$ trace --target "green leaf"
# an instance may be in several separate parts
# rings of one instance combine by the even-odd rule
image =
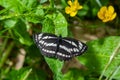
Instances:
[[[63,35],[61,36],[66,37],[68,35],[67,22],[65,18],[62,14],[62,13],[59,12],[55,14],[53,19],[55,27],[55,34],[58,35]]]
[[[51,15],[46,15],[46,18],[43,22],[42,32],[54,33],[59,36],[59,35],[63,35],[61,36],[66,37],[68,35],[67,26],[67,22],[65,18],[62,14],[63,13],[58,12],[56,13],[55,13]]]
[[[32,69],[30,68],[23,68],[19,70],[12,70],[10,73],[10,75],[8,75],[8,79],[11,80],[26,80],[30,73],[31,73]]]
[[[63,62],[57,59],[54,59],[45,57],[45,59],[53,73],[54,73],[54,80],[63,80],[63,76],[61,72],[62,66],[63,66]]]
[[[43,22],[42,24],[43,24],[42,28],[42,32],[51,33],[53,33],[54,35],[55,29],[54,24],[52,20],[51,19],[47,17]]]
[[[16,12],[17,14],[17,12],[20,13],[24,11],[24,7],[20,2],[19,0],[0,0],[0,5],[6,8],[10,8],[9,9]]]
[[[37,23],[42,23],[42,21],[44,18],[44,13],[43,9],[41,9],[37,7],[38,8],[33,11],[31,12],[33,13],[29,12],[30,13],[32,13],[28,15],[27,14],[26,18],[28,22]]]
[[[88,13],[89,7],[87,4],[84,4],[83,7],[83,9],[79,10],[78,13],[79,16],[84,16]]]
[[[85,80],[83,76],[82,75],[81,70],[75,69],[71,69],[64,75],[64,79],[62,80]]]
[[[0,5],[6,8],[8,8],[13,11],[15,12],[22,13],[26,10],[30,10],[35,7],[36,7],[37,1],[35,0],[0,0]]]
[[[30,9],[36,7],[37,1],[38,0],[20,0],[20,2],[26,9]]]
[[[15,35],[19,37],[20,38],[18,38],[21,43],[29,46],[33,43],[27,31],[25,22],[19,19],[16,24],[14,28],[14,31]]]
[[[7,28],[11,28],[15,26],[16,22],[16,20],[10,19],[9,20],[5,20],[4,22],[5,26],[3,27]]]
[[[26,80],[47,80],[48,76],[47,75],[45,72],[45,71],[38,69],[32,69],[32,73],[30,74]]]
[[[88,70],[87,72],[89,73],[93,73],[94,72],[96,74],[101,74],[101,73],[105,76],[107,77],[110,76],[111,72],[115,70],[116,68],[120,63],[120,56],[117,54],[120,54],[120,52],[116,52],[114,55],[114,52],[116,48],[120,43],[120,37],[116,36],[110,36],[112,37],[105,38],[98,40],[92,41],[87,43],[88,47],[88,49],[86,53],[82,56],[81,55],[80,62],[81,62],[85,65],[87,66]],[[115,79],[120,79],[120,76],[117,76],[120,75],[120,71],[116,73],[116,76],[112,77]],[[111,57],[113,57],[112,61],[111,58]],[[107,65],[107,69],[106,67]],[[104,74],[103,72],[104,70]]]

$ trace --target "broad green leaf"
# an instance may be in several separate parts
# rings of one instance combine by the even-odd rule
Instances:
[[[59,35],[63,35],[61,36],[66,37],[68,35],[67,26],[67,22],[65,18],[62,14],[63,13],[57,12],[51,15],[46,15],[46,18],[43,23],[43,27],[42,30],[43,32],[54,33],[59,36]]]
[[[59,35],[63,35],[61,36],[66,37],[68,35],[67,22],[65,18],[62,14],[63,13],[58,12],[54,15],[53,22],[54,20],[55,30],[55,34],[59,36]]]
[[[54,73],[54,80],[63,80],[63,76],[61,72],[62,66],[63,66],[63,62],[57,59],[54,59],[45,57],[45,59],[53,73]]]
[[[30,74],[32,70],[31,68],[23,68],[19,70],[12,70],[10,73],[10,75],[8,75],[8,79],[11,80],[26,80],[27,78]]]
[[[19,41],[23,44],[30,46],[32,43],[32,41],[27,31],[25,22],[21,21],[23,20],[18,20],[18,21],[15,26],[14,28],[14,32],[17,37],[19,37]]]
[[[42,24],[43,24],[42,28],[42,32],[51,33],[53,33],[54,35],[55,30],[53,22],[50,18],[46,18],[43,22]]]
[[[115,70],[116,68],[120,63],[120,55],[119,57],[120,52],[117,52],[114,56],[114,58],[113,55],[113,54],[116,48],[120,43],[120,37],[118,36],[112,36],[110,37],[104,38],[99,40],[95,40],[87,43],[88,47],[88,49],[86,53],[82,56],[80,58],[80,62],[82,62],[86,67],[87,65],[88,71],[86,72],[90,73],[94,73],[93,72],[96,74],[100,74],[98,75],[102,74],[107,77],[110,76],[111,72]],[[117,75],[112,78],[116,79],[120,79],[120,70],[115,74]],[[109,65],[107,64],[110,62],[112,56],[113,58],[113,59]],[[105,70],[104,74],[103,72],[104,68]],[[105,69],[106,66],[107,65],[108,65],[106,69]]]

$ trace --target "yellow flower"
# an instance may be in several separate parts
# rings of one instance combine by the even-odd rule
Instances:
[[[98,15],[98,18],[102,20],[104,22],[113,21],[111,20],[115,19],[116,15],[117,15],[115,11],[114,13],[114,9],[113,6],[109,6],[108,8],[105,6],[103,6],[100,10],[97,15]]]
[[[69,13],[71,17],[74,17],[77,13],[79,9],[82,9],[82,7],[79,3],[78,0],[76,0],[73,2],[69,0],[68,1],[69,7],[68,5],[65,9],[65,11],[68,15]]]

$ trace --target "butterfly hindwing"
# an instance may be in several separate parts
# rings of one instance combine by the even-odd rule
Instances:
[[[86,52],[87,46],[85,44],[75,39],[71,38],[68,38],[66,37],[62,39],[64,45],[64,43],[68,44],[65,46],[69,48],[68,49],[72,52],[71,53],[72,56],[76,56],[81,55],[85,50]]]

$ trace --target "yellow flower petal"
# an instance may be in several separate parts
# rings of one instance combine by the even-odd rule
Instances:
[[[78,6],[78,9],[82,9],[84,7],[82,6]]]
[[[98,12],[97,17],[98,15],[98,18],[102,19],[100,20],[104,19],[104,17],[102,13],[100,12]]]
[[[114,12],[114,8],[111,6],[108,7],[108,12],[112,14]]]
[[[103,22],[108,22],[110,20],[108,19],[104,19]]]
[[[103,14],[106,12],[107,8],[108,7],[104,6],[100,9],[100,13]]]
[[[68,1],[69,7],[68,5],[65,9],[65,11],[68,15],[69,13],[71,17],[75,16],[80,8],[81,10],[82,8],[83,7],[79,4],[78,0],[74,0],[74,2],[73,2],[70,0]]]
[[[118,15],[115,13],[114,13],[111,18],[110,20],[116,19],[114,18]]]
[[[70,14],[71,10],[70,11],[71,8],[70,7],[66,7],[65,10],[66,13],[69,14]]]
[[[78,0],[75,0],[74,3],[74,5],[78,4]]]
[[[77,11],[73,12],[72,13],[71,11],[70,16],[73,17],[77,14]]]
[[[72,3],[72,2],[69,0],[68,3],[71,7]]]

